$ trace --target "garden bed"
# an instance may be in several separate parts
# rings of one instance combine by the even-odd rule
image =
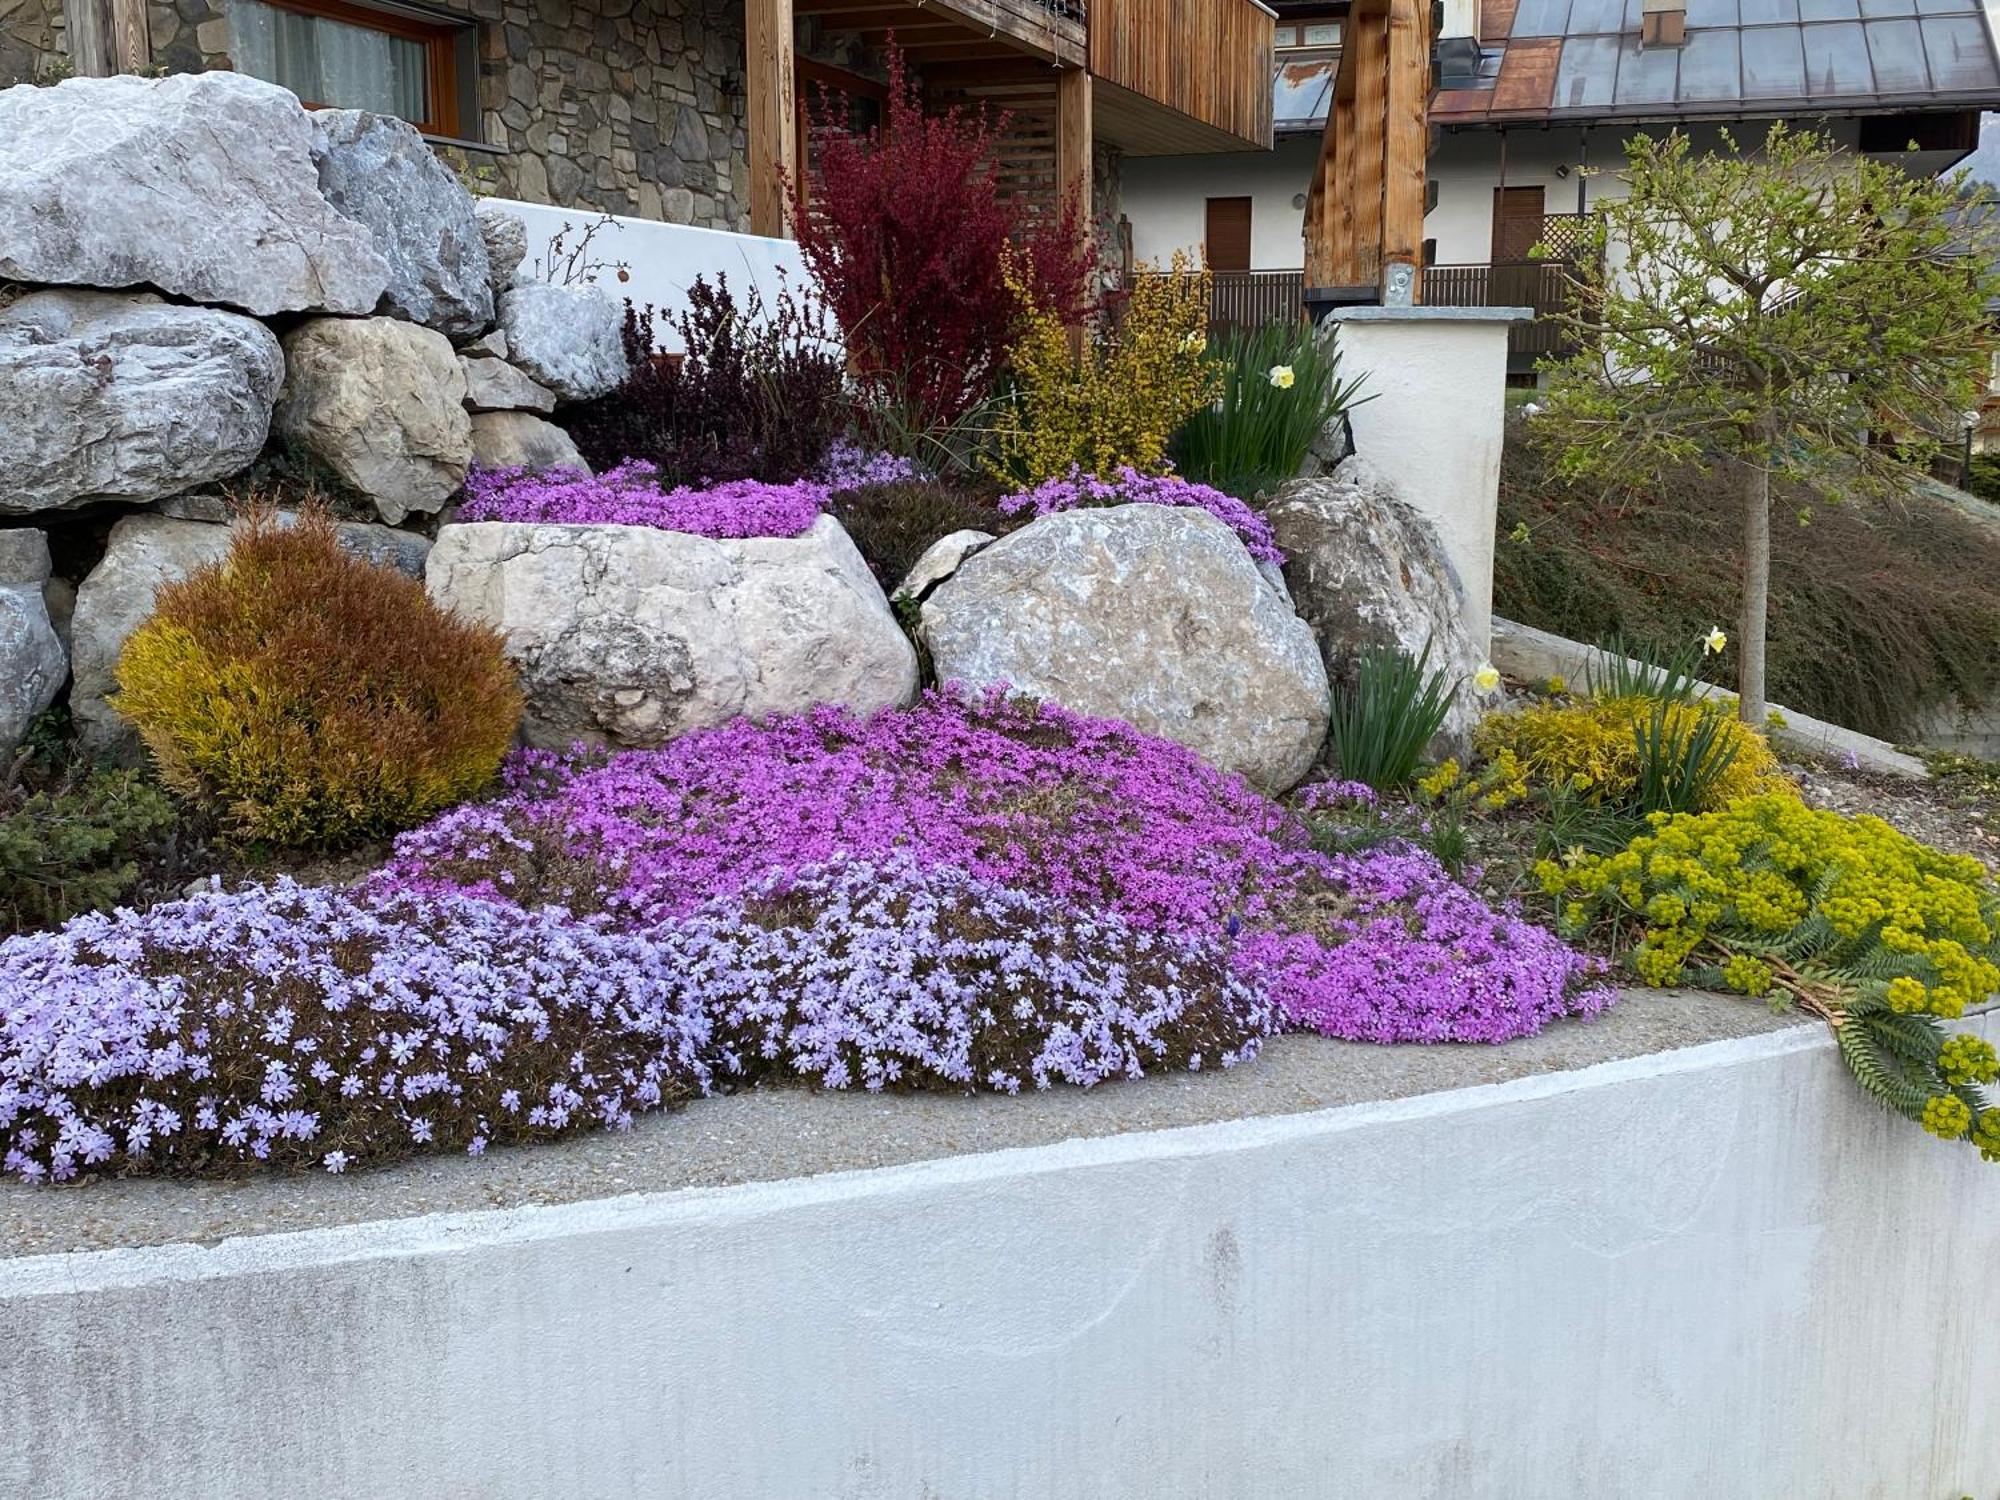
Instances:
[[[1449,1091],[1773,1031],[1810,1018],[1773,1014],[1757,1002],[1694,991],[1639,990],[1590,1021],[1564,1021],[1508,1045],[1380,1046],[1295,1034],[1270,1038],[1256,1062],[1221,1072],[1171,1073],[1079,1090],[1066,1087],[1021,1095],[883,1094],[778,1086],[696,1101],[680,1112],[641,1116],[629,1132],[597,1132],[516,1149],[420,1158],[364,1174],[266,1174],[228,1181],[117,1179],[62,1192],[0,1181],[0,1258],[118,1247],[195,1243],[445,1212],[515,1207],[793,1178],[1090,1138],[1316,1110]]]

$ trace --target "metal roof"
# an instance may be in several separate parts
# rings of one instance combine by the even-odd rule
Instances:
[[[1274,72],[1274,131],[1279,134],[1309,131],[1317,133],[1324,127],[1330,105],[1338,57],[1338,53],[1299,59],[1278,58]]]
[[[1688,0],[1684,46],[1640,45],[1640,0],[1518,0],[1508,24],[1487,35],[1492,82],[1438,93],[1432,119],[1446,125],[1517,119],[1655,120],[1721,116],[1851,113],[1887,109],[1948,109],[2000,105],[2000,59],[1980,0]]]

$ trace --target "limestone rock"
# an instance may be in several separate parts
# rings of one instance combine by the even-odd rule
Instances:
[[[284,367],[277,339],[260,322],[235,313],[167,304],[154,295],[64,289],[35,292],[0,310],[0,514],[36,512],[106,499],[145,502],[236,473],[253,463],[264,445]]]
[[[952,575],[968,557],[996,539],[991,533],[969,528],[949,533],[931,544],[912,565],[908,573],[892,592],[892,600],[914,599],[921,600],[934,587]]]
[[[70,702],[79,736],[93,751],[131,756],[138,748],[138,737],[105,699],[115,690],[114,672],[126,639],[151,615],[158,589],[224,557],[230,542],[230,526],[145,514],[125,517],[112,528],[104,556],[78,588],[70,628],[74,673]],[[420,536],[366,523],[342,522],[336,528],[342,547],[367,561],[395,567],[412,577],[421,577],[430,543]]]
[[[0,530],[0,586],[30,585],[38,587],[49,579],[52,571],[51,558],[46,533],[35,528],[14,527]]]
[[[487,358],[497,360],[506,360],[508,353],[505,331],[495,327],[477,338],[460,344],[459,349],[461,355],[469,359]]]
[[[604,394],[625,379],[627,367],[622,338],[623,310],[607,291],[593,284],[563,286],[527,281],[506,291],[499,299],[499,318],[508,343],[510,361],[565,401],[583,401]]]
[[[517,214],[482,203],[477,210],[478,224],[487,253],[490,289],[495,300],[514,283],[527,253],[527,236],[525,223]]]
[[[427,589],[441,605],[499,629],[521,674],[528,701],[522,731],[531,744],[559,749],[579,739],[622,746],[650,746],[733,717],[802,711],[818,703],[840,703],[862,712],[908,701],[918,686],[915,655],[860,555],[836,520],[824,516],[801,538],[721,541],[646,527],[476,523],[444,526],[426,568]]]
[[[1392,484],[1361,457],[1348,457],[1328,476],[1293,480],[1280,490],[1266,511],[1277,544],[1287,557],[1284,573],[1298,612],[1313,629],[1330,681],[1351,681],[1361,653],[1371,648],[1395,648],[1414,658],[1430,644],[1430,665],[1458,679],[1461,685],[1432,751],[1439,755],[1464,753],[1481,708],[1471,677],[1485,664],[1465,625],[1462,589],[1434,526],[1397,495]]]
[[[0,585],[0,757],[12,753],[33,720],[53,703],[68,676],[68,657],[49,616],[41,582]]]
[[[465,406],[475,412],[532,411],[546,414],[554,410],[556,403],[554,394],[502,359],[480,357],[469,358],[461,354],[460,361],[467,388]]]
[[[325,109],[311,115],[319,189],[333,208],[373,230],[376,246],[389,264],[389,277],[380,310],[450,335],[476,335],[493,323],[494,307],[487,242],[471,196],[410,123],[361,110]]]
[[[389,268],[367,228],[335,210],[319,192],[310,119],[291,92],[223,69],[151,79],[132,76],[69,79],[51,88],[22,85],[0,92],[0,280],[115,288],[149,286],[193,302],[224,305],[260,316],[305,310],[355,314],[373,312],[389,281]]]
[[[565,431],[539,417],[524,411],[495,411],[478,413],[471,418],[473,460],[483,468],[516,468],[532,470],[577,469],[588,471],[588,466]]]
[[[1330,714],[1327,680],[1311,633],[1262,577],[1237,535],[1205,511],[1140,504],[1049,515],[977,551],[927,595],[919,629],[941,680],[977,689],[997,684],[1092,715],[1122,719],[1145,732],[1176,741],[1269,792],[1284,790],[1305,775],[1319,754]]]
[[[412,511],[436,512],[460,486],[471,458],[471,426],[464,408],[465,378],[450,342],[434,330],[386,318],[313,320],[298,327],[285,338],[287,375],[276,416],[277,431],[311,451],[352,488],[369,498],[384,519],[395,524]]]

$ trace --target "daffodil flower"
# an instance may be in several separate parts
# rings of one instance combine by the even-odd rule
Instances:
[[[1702,640],[1707,654],[1720,654],[1725,648],[1729,638],[1719,626],[1712,626],[1710,630]]]
[[[1500,684],[1500,673],[1492,664],[1486,663],[1473,674],[1472,682],[1476,690],[1481,693],[1492,693]]]
[[[1269,384],[1278,389],[1285,390],[1292,388],[1295,382],[1295,375],[1293,367],[1289,365],[1274,365],[1268,373]]]

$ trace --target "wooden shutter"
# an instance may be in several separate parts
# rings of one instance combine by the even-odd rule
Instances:
[[[1247,271],[1251,269],[1251,197],[1207,198],[1206,205],[1205,247],[1208,267],[1217,271]]]

